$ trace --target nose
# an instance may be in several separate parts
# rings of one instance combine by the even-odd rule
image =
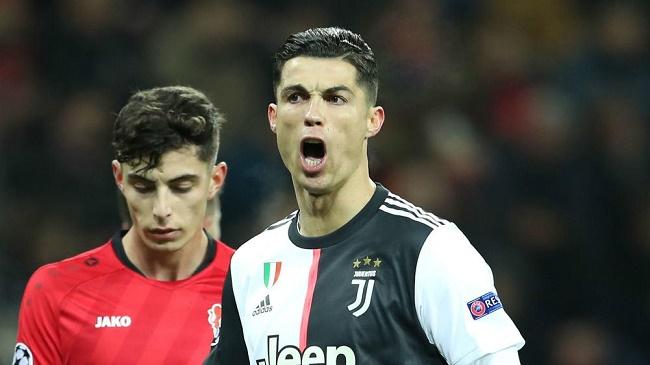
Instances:
[[[305,126],[322,126],[323,124],[322,103],[320,98],[315,97],[310,99],[309,107],[306,113],[304,122]]]
[[[159,222],[163,222],[170,217],[172,212],[168,194],[164,189],[161,189],[156,195],[153,206],[153,214],[155,219]]]

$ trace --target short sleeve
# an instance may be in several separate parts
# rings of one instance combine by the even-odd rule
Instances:
[[[429,341],[437,347],[441,355],[452,365],[470,364],[483,356],[508,348],[520,349],[524,344],[524,339],[504,309],[495,287],[492,272],[488,265],[455,224],[451,223],[433,230],[424,243],[418,258],[415,277],[415,302],[417,314],[421,325]]]
[[[46,266],[34,272],[27,285],[21,303],[18,322],[17,341],[15,356],[25,358],[27,364],[46,364],[51,365],[62,364],[59,345],[58,322],[59,305],[56,296],[56,290],[52,287],[50,275],[53,271]]]

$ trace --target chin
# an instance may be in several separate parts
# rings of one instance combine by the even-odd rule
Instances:
[[[172,252],[177,251],[183,247],[184,247],[184,245],[183,241],[179,240],[173,240],[175,241],[157,242],[150,242],[149,247],[151,249],[154,251],[161,252]]]
[[[312,195],[323,195],[330,192],[332,190],[330,185],[322,178],[315,178],[303,177],[298,184],[298,186]]]

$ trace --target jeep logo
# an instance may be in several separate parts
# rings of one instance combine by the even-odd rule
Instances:
[[[257,365],[336,365],[337,359],[342,356],[345,360],[345,365],[356,365],[356,359],[353,350],[347,346],[328,346],[324,349],[317,346],[312,346],[308,347],[302,352],[295,346],[286,346],[278,350],[279,335],[272,335],[267,337],[267,342],[268,360],[264,359],[255,360]]]

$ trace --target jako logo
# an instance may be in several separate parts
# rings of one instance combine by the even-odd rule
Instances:
[[[308,347],[302,352],[295,346],[288,345],[278,350],[279,336],[277,335],[267,336],[267,348],[269,359],[260,359],[256,360],[256,365],[336,365],[338,357],[342,357],[345,361],[345,365],[356,365],[356,358],[352,349],[347,346],[328,346],[324,349],[317,346],[312,346]]]
[[[132,321],[129,316],[98,316],[97,321],[94,328],[103,328],[128,327],[131,325]]]

